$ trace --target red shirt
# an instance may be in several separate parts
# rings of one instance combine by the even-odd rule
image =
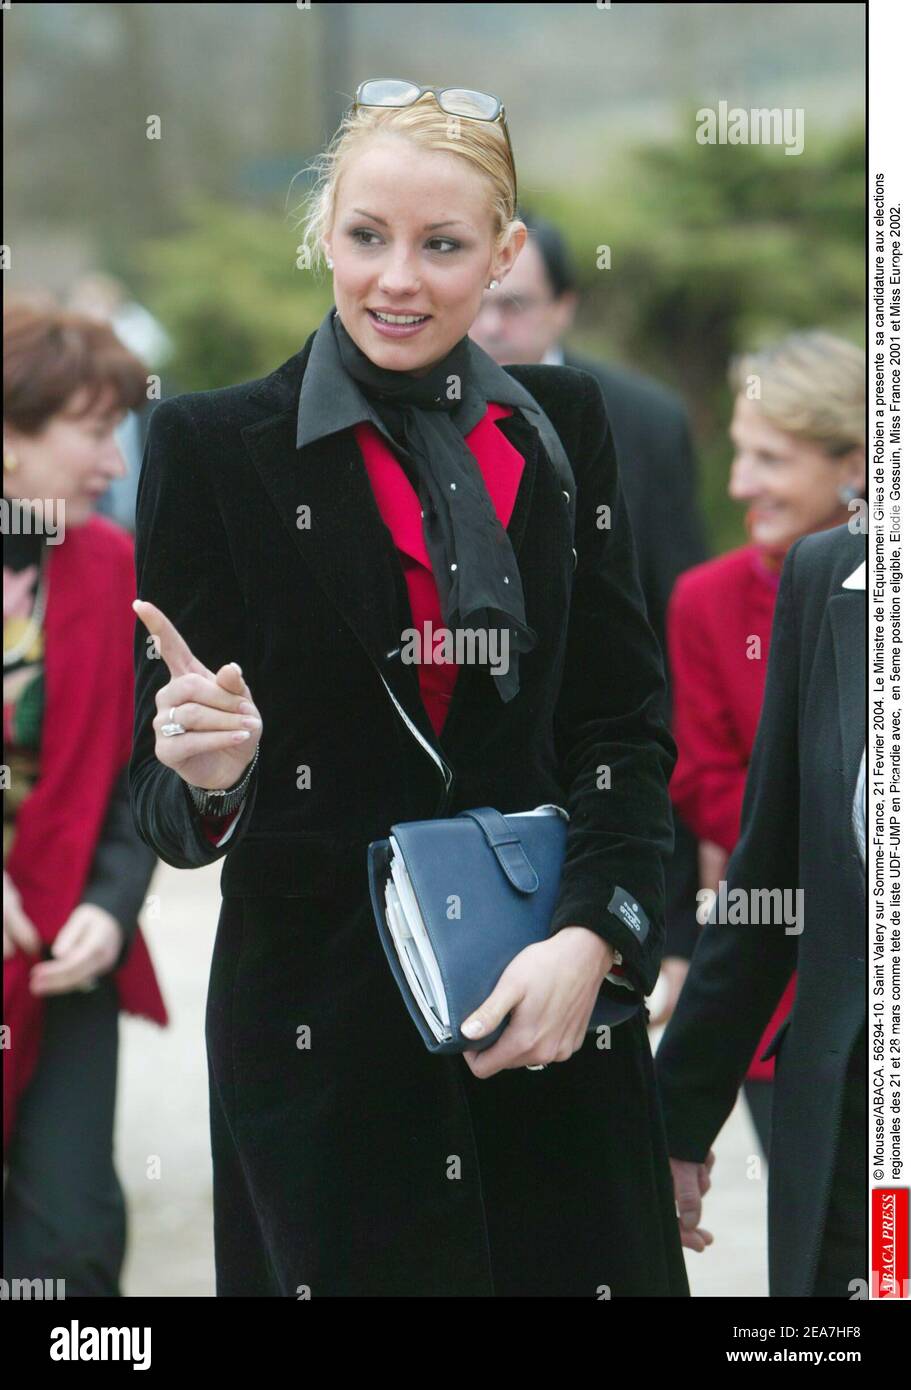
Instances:
[[[437,588],[425,542],[419,497],[375,426],[365,422],[354,428],[380,512],[397,546],[408,589],[413,625],[423,636],[425,620],[431,620],[434,632],[444,627]],[[464,438],[476,458],[497,516],[504,528],[509,524],[524,467],[524,458],[495,426],[496,419],[513,414],[511,408],[491,402],[486,415]],[[420,694],[437,735],[445,723],[458,672],[458,663],[422,663],[418,668]]]
[[[679,576],[668,606],[667,639],[673,692],[673,732],[679,751],[669,790],[684,823],[701,839],[715,842],[730,854],[739,839],[741,811],[749,762],[760,718],[779,575],[765,564],[760,547],[749,545],[698,565]],[[750,1079],[772,1080],[775,1060],[758,1060],[791,1007],[797,976],[793,975],[763,1035],[747,1074]]]

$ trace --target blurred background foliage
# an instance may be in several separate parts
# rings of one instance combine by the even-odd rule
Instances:
[[[575,253],[583,296],[570,345],[652,374],[683,395],[693,418],[710,542],[716,551],[743,541],[740,513],[726,498],[730,401],[725,381],[729,354],[803,326],[821,325],[863,344],[865,153],[864,149],[865,5],[740,3],[591,5],[440,4],[17,4],[4,14],[5,238],[12,250],[7,290],[43,289],[65,298],[81,275],[97,269],[119,277],[129,295],[156,316],[175,344],[163,378],[166,392],[206,389],[262,376],[298,350],[331,303],[331,278],[298,268],[296,224],[309,160],[329,140],[360,79],[384,74],[472,85],[501,95],[508,113],[524,202],[562,227]],[[732,107],[777,107],[805,112],[805,149],[790,157],[782,146],[698,145],[694,113],[723,99]],[[598,269],[600,247],[610,248],[610,269]],[[151,118],[160,124],[160,138],[148,139]]]

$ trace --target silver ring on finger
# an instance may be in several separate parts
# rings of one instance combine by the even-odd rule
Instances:
[[[173,737],[187,732],[184,726],[175,720],[175,715],[176,707],[171,706],[169,714],[169,721],[162,726],[161,732],[164,737]]]
[[[526,1065],[526,1069],[530,1071],[540,1071],[546,1068],[547,1064],[539,1064],[537,1065]]]

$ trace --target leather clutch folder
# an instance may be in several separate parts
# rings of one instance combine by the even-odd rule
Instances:
[[[371,899],[382,946],[412,1018],[430,1052],[453,1053],[490,1048],[509,1023],[508,1015],[493,1032],[478,1040],[464,1037],[459,1025],[490,995],[507,964],[527,945],[546,939],[557,898],[565,849],[567,813],[558,806],[542,806],[528,812],[505,815],[490,807],[473,808],[451,817],[394,824],[388,838],[372,841],[368,847],[368,868]],[[587,1031],[624,1022],[644,1007],[637,991],[606,979],[597,997]]]

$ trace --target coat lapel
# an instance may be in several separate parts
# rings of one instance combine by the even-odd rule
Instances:
[[[247,398],[267,412],[264,418],[240,428],[244,443],[282,524],[292,538],[301,557],[422,734],[442,754],[442,748],[421,698],[416,666],[399,661],[403,628],[412,625],[407,587],[395,543],[379,511],[353,427],[315,440],[298,450],[296,446],[296,414],[301,381],[313,336],[303,349],[255,387]],[[537,460],[538,433],[517,413],[495,422],[511,443],[525,456],[525,466],[507,530],[518,558],[531,506]],[[310,525],[298,524],[303,516]]]
[[[536,475],[539,462],[540,438],[536,430],[517,410],[512,415],[502,417],[495,422],[496,426],[524,458],[525,465],[507,528],[517,559],[521,552],[534,496]]]
[[[848,828],[850,846],[855,850],[852,813],[857,776],[865,737],[864,689],[866,592],[864,588],[842,586],[829,597],[827,608],[832,632],[837,678],[836,683],[842,751],[841,767],[843,808],[841,820]]]

